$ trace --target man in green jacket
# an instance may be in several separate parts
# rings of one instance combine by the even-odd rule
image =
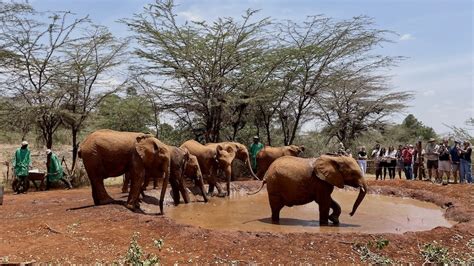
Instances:
[[[254,136],[252,145],[250,147],[250,154],[252,166],[252,170],[255,172],[257,172],[257,164],[256,159],[257,155],[262,148],[264,147],[262,143],[260,143],[259,138],[258,136]]]
[[[17,149],[14,156],[12,165],[13,165],[15,176],[19,179],[19,184],[16,191],[18,193],[26,193],[28,178],[29,173],[29,169],[31,165],[31,158],[30,151],[28,148],[28,141],[23,141],[20,148]]]
[[[51,183],[60,180],[65,184],[68,189],[72,189],[72,186],[68,180],[64,178],[64,174],[63,169],[61,163],[56,155],[49,149],[46,150],[47,158],[47,171],[46,190],[49,190]]]

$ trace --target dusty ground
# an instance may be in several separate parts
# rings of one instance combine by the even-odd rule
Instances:
[[[0,207],[0,260],[17,261],[93,263],[98,262],[119,262],[123,260],[134,232],[140,232],[141,236],[138,241],[146,254],[156,254],[165,265],[173,263],[254,262],[294,263],[313,262],[319,263],[330,262],[361,262],[361,256],[354,249],[356,243],[364,245],[386,239],[390,244],[381,250],[370,248],[374,252],[398,262],[424,262],[419,250],[423,245],[435,241],[441,246],[449,249],[451,258],[465,259],[474,253],[474,185],[454,185],[442,186],[420,181],[394,180],[396,181],[370,181],[370,193],[377,193],[400,196],[406,196],[432,202],[445,209],[445,217],[460,222],[451,228],[435,228],[429,231],[401,234],[362,234],[344,233],[322,234],[300,233],[279,234],[264,232],[259,233],[216,231],[178,224],[166,216],[143,215],[131,212],[121,205],[93,206],[90,188],[36,192],[20,195],[6,194],[4,200],[4,205]],[[254,189],[259,185],[259,181],[241,181],[232,183],[240,189]],[[115,199],[125,199],[118,186],[107,188]],[[164,239],[164,247],[160,250],[152,245],[155,239]]]

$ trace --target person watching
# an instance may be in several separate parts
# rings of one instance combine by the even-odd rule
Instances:
[[[17,178],[19,183],[17,187],[15,192],[18,194],[22,193],[26,193],[27,187],[29,180],[28,181],[29,170],[31,167],[31,156],[30,151],[28,148],[28,142],[22,140],[21,147],[16,150],[13,159],[12,166],[13,164],[14,173]]]
[[[439,154],[438,149],[439,151],[439,146],[435,143],[435,139],[434,138],[430,138],[425,148],[426,154],[427,163],[428,175],[429,180],[433,182],[437,182],[439,181],[438,172],[438,158]],[[433,174],[433,168],[434,170],[435,180],[432,180]]]
[[[470,142],[466,140],[463,144],[463,148],[461,149],[460,162],[461,169],[460,170],[460,175],[461,173],[460,179],[460,183],[466,182],[467,183],[471,183],[473,182],[472,178],[471,167],[471,160],[472,148]]]
[[[441,181],[443,185],[447,185],[449,183],[451,168],[451,158],[449,150],[448,142],[448,138],[444,138],[443,142],[439,147],[439,166],[438,170],[440,181]],[[446,181],[443,180],[444,173],[446,176]]]
[[[262,143],[261,144],[258,136],[254,136],[253,138],[253,142],[250,147],[249,152],[250,150],[250,154],[252,166],[252,170],[255,172],[257,172],[257,168],[258,168],[256,160],[257,155],[262,148],[264,147]]]
[[[357,160],[362,172],[362,174],[364,177],[367,170],[367,154],[365,146],[361,146],[361,147],[358,153],[357,154]]]
[[[455,184],[458,183],[458,179],[460,176],[460,151],[461,149],[459,140],[455,140],[454,143],[454,145],[450,148],[451,164],[451,169],[453,176],[454,182]]]

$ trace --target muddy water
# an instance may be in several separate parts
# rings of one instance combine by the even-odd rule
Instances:
[[[350,218],[349,214],[358,192],[337,189],[332,193],[333,197],[342,207],[339,226],[333,226],[319,227],[319,220],[318,207],[316,203],[311,203],[306,205],[283,208],[280,214],[280,225],[271,224],[271,214],[266,191],[262,191],[258,194],[249,196],[244,193],[235,193],[229,198],[212,198],[208,204],[200,203],[182,204],[176,207],[168,206],[166,210],[166,215],[173,218],[179,223],[193,225],[211,229],[228,230],[287,232],[336,232],[340,233],[349,232],[378,233],[403,233],[409,231],[418,231],[429,230],[438,226],[451,227],[451,223],[444,218],[442,209],[433,204],[412,199],[375,195],[367,195],[354,216]]]

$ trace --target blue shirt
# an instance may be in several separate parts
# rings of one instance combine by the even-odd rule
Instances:
[[[459,151],[456,146],[454,146],[450,149],[450,153],[452,161],[452,162],[456,162],[459,163],[460,161],[460,157],[458,151]]]

